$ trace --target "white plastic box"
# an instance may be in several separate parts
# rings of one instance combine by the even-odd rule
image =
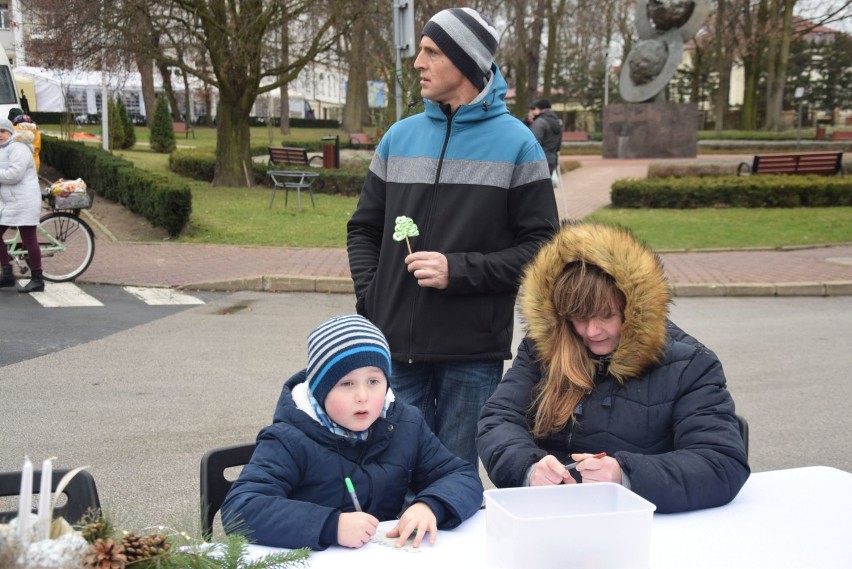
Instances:
[[[650,562],[651,528],[655,505],[620,485],[612,483],[589,483],[583,484],[485,490],[487,567],[503,569],[553,569],[578,568],[648,569]]]

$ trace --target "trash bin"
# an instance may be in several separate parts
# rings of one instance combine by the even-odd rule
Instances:
[[[825,126],[817,126],[816,129],[815,139],[818,140],[826,140],[826,130]]]
[[[327,136],[322,138],[323,150],[322,154],[323,160],[323,167],[328,169],[332,168],[337,169],[340,167],[340,155],[339,136]]]

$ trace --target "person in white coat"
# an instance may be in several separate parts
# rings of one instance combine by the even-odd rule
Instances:
[[[42,274],[41,255],[37,238],[37,227],[39,223],[41,207],[41,192],[36,173],[32,146],[17,139],[15,128],[8,119],[0,119],[0,244],[0,287],[9,287],[17,284],[12,272],[11,259],[2,238],[8,228],[15,227],[19,229],[24,247],[27,250],[31,279],[25,286],[18,286],[18,292],[26,293],[43,291],[45,286]]]

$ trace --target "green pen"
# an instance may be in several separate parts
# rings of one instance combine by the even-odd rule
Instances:
[[[356,511],[363,512],[353,485],[351,480],[349,477],[345,477],[345,482],[347,489],[352,501]]]

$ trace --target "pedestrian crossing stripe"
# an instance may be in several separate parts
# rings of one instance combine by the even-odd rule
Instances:
[[[103,306],[103,304],[95,298],[89,295],[72,283],[68,282],[61,283],[47,283],[44,292],[34,292],[29,295],[43,306],[48,308],[67,307],[86,307]]]
[[[197,305],[204,304],[204,301],[195,297],[173,289],[163,288],[148,288],[127,286],[123,289],[149,305]]]
[[[105,306],[99,300],[88,294],[75,284],[70,282],[56,283],[48,282],[43,292],[30,293],[31,297],[44,307],[51,308],[80,307],[96,307]],[[154,306],[175,305],[199,305],[206,303],[201,299],[172,289],[162,288],[149,288],[128,286],[123,289],[146,304]],[[22,285],[26,284],[25,280],[20,280]]]

